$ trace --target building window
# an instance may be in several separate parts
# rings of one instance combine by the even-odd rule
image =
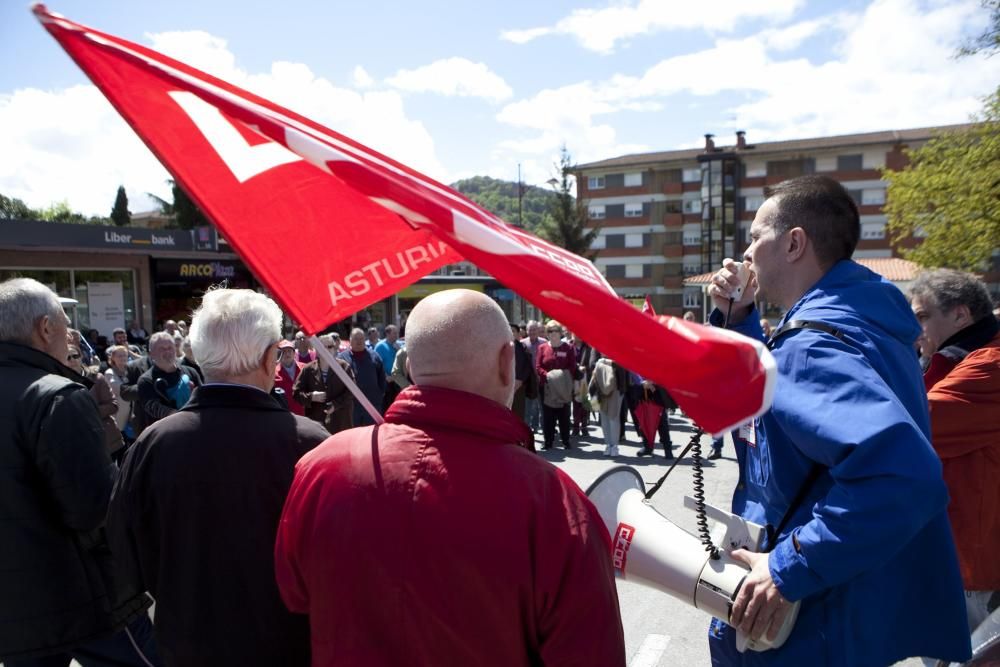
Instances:
[[[645,235],[641,233],[628,233],[630,234],[625,234],[624,247],[629,248],[640,248],[645,246],[644,237]]]
[[[815,161],[811,158],[789,160],[771,161],[767,162],[767,175],[772,177],[791,178],[807,174],[811,174],[815,172]]]
[[[626,264],[625,267],[625,278],[640,278],[644,277],[644,265],[640,264]]]
[[[626,173],[624,176],[624,187],[637,187],[643,185],[643,176],[642,172],[636,172],[634,173]]]
[[[593,249],[604,249],[606,236],[598,234],[592,242],[591,247]]]
[[[635,218],[643,216],[643,203],[625,203],[624,216],[627,218]]]
[[[860,154],[854,154],[852,155],[839,155],[837,158],[837,171],[861,171],[863,168],[863,156]]]
[[[686,308],[697,308],[701,306],[701,302],[702,292],[699,290],[696,291],[692,290],[686,290],[683,295],[683,306]]]
[[[701,236],[699,232],[689,232],[685,231],[683,238],[683,244],[687,246],[694,246],[699,245],[701,240]]]
[[[620,248],[625,248],[625,234],[609,234],[605,236],[605,247],[609,249]]]
[[[885,239],[885,226],[880,223],[876,224],[868,224],[862,225],[862,230],[861,239]]]
[[[626,278],[626,265],[622,264],[610,264],[605,267],[605,276],[610,279],[619,278]]]
[[[762,205],[766,198],[762,195],[746,196],[745,198],[744,209],[747,211],[757,211]]]
[[[678,199],[676,200],[668,200],[664,202],[664,209],[665,213],[670,214],[678,214],[682,212],[683,208],[683,202]]]
[[[601,205],[597,206],[590,206],[588,209],[588,215],[590,219],[599,220],[605,219],[606,215],[606,211],[605,206]]]
[[[588,189],[594,190],[595,189],[601,189],[605,188],[605,176],[589,176],[588,179]]]
[[[702,203],[700,199],[689,199],[683,201],[683,212],[686,214],[697,214],[701,212]]]
[[[861,205],[863,198],[863,191],[858,189],[847,189],[848,195],[854,200],[857,205]]]
[[[885,205],[885,190],[880,188],[877,189],[866,189],[862,190],[862,205]]]
[[[685,183],[697,182],[701,182],[701,168],[693,168],[691,169],[684,169],[682,173],[682,178]]]

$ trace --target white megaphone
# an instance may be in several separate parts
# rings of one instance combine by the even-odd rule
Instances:
[[[586,493],[598,510],[611,536],[612,558],[616,576],[655,588],[728,622],[734,600],[749,570],[745,565],[729,557],[725,550],[720,550],[719,559],[713,559],[700,540],[667,519],[654,509],[645,498],[645,485],[638,471],[628,466],[619,466],[607,471],[591,484]],[[713,544],[728,549],[744,548],[758,551],[764,531],[762,527],[730,513],[705,505],[705,513],[725,528],[725,534],[713,534]],[[757,652],[780,647],[786,640],[794,625],[800,605],[795,601],[773,642],[765,636],[754,640],[737,629],[737,648],[741,653],[748,648]],[[694,508],[694,500],[685,497],[685,505]]]

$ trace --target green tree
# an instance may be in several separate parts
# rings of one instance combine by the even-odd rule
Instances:
[[[145,193],[158,204],[161,214],[173,216],[177,227],[188,230],[198,226],[205,226],[210,224],[209,219],[179,185],[172,179],[167,181],[171,187],[173,201],[169,202],[151,193]]]
[[[567,149],[563,146],[558,167],[559,177],[554,197],[540,227],[538,235],[554,244],[592,261],[598,255],[591,247],[599,231],[598,226],[587,230],[588,216],[586,209],[573,196],[570,178],[572,166],[571,157]]]
[[[917,247],[902,250],[904,256],[924,266],[976,271],[983,269],[1000,240],[1000,87],[987,100],[978,122],[967,129],[941,133],[919,148],[906,151],[910,163],[902,170],[883,169],[883,176],[889,183],[884,211],[888,219],[888,230],[895,243],[914,235],[925,237]]]
[[[981,4],[990,14],[989,25],[982,33],[960,48],[957,55],[961,57],[968,56],[984,52],[989,56],[994,55],[1000,51],[1000,0],[981,0]]]
[[[516,182],[501,180],[485,176],[475,176],[452,183],[451,187],[507,222],[518,225],[518,186]],[[555,194],[543,188],[522,184],[521,219],[521,227],[535,234]]]
[[[22,219],[26,220],[35,219],[38,217],[38,213],[26,205],[22,200],[5,196],[0,193],[0,219]]]
[[[131,215],[128,209],[128,201],[124,186],[119,186],[117,191],[115,201],[110,216],[115,225],[120,226],[126,226],[130,225],[131,219]]]

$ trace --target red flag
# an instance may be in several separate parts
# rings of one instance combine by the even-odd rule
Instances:
[[[651,302],[649,295],[646,295],[644,303],[641,310],[642,313],[655,318],[656,314]]]
[[[453,190],[350,139],[268,101],[137,44],[76,24],[37,5],[34,11],[44,25],[210,217],[280,303],[310,331],[319,330],[337,318],[395,292],[441,264],[466,257],[624,366],[667,388],[687,414],[711,433],[722,432],[769,408],[775,364],[762,343],[671,317],[647,318],[618,296],[591,262],[507,224]],[[274,248],[279,237],[300,232],[298,243]]]

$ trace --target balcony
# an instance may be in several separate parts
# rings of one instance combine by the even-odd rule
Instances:
[[[663,184],[663,194],[674,195],[683,193],[683,184],[679,182],[668,182]]]
[[[683,227],[683,213],[665,213],[663,219],[664,225],[667,227]]]

